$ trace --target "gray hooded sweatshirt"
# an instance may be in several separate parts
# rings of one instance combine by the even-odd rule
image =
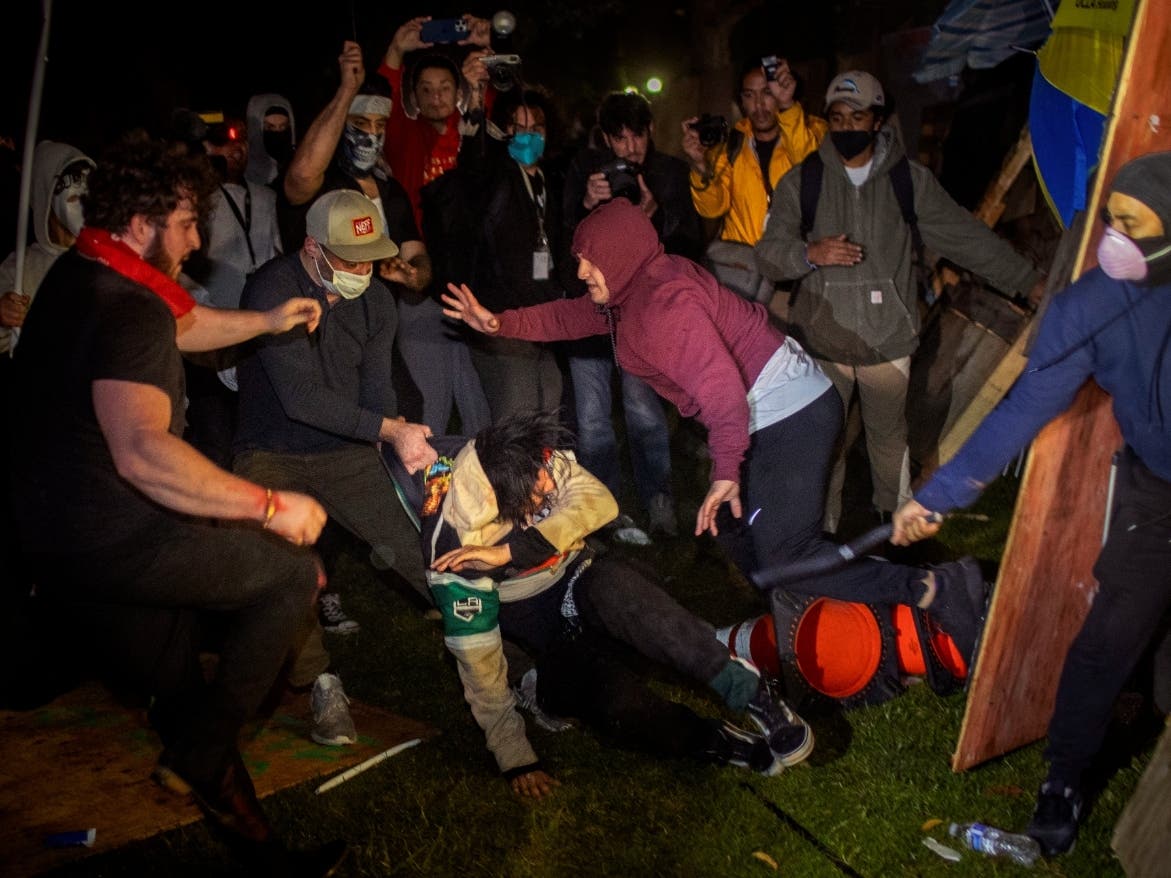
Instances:
[[[274,93],[252,95],[247,105],[245,119],[249,153],[245,173],[245,179],[250,182],[263,185],[271,184],[278,175],[277,161],[266,151],[263,135],[263,120],[268,107],[283,107],[288,114],[293,146],[297,142],[294,116],[291,104],[284,96]]]
[[[52,242],[49,229],[49,219],[56,180],[66,168],[77,161],[83,161],[94,167],[94,161],[72,145],[46,140],[38,143],[34,151],[30,192],[31,217],[36,241],[25,250],[23,277],[20,292],[32,298],[51,265],[67,249]],[[16,252],[12,251],[0,266],[0,294],[16,290]],[[13,330],[8,327],[0,327],[0,353],[8,354],[15,343]]]

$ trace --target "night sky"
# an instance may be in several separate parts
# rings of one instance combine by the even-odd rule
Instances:
[[[155,129],[174,107],[241,112],[250,94],[271,90],[291,98],[301,131],[337,87],[337,57],[343,40],[356,33],[365,51],[368,74],[372,75],[395,28],[413,14],[456,15],[469,10],[485,17],[504,7],[514,12],[519,20],[511,49],[523,54],[525,79],[550,86],[566,106],[575,98],[591,100],[653,69],[678,74],[689,69],[690,21],[688,2],[597,0],[588,4],[543,0],[528,0],[485,7],[462,3],[402,4],[377,0],[301,3],[266,0],[210,0],[182,3],[136,0],[55,0],[38,137],[64,139],[92,153],[122,129],[138,124]],[[745,44],[764,35],[782,51],[832,54],[837,20],[857,21],[854,6],[873,18],[877,10],[944,0],[847,0],[817,5],[765,0],[737,38],[747,53],[764,49]],[[22,138],[42,17],[40,0],[12,0],[0,33],[0,60],[6,85],[0,97],[0,126]]]

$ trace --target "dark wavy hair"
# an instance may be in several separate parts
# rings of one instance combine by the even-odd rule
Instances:
[[[522,106],[527,106],[531,111],[539,110],[543,117],[547,152],[554,150],[561,144],[563,127],[558,110],[551,93],[544,86],[528,85],[498,94],[494,102],[491,115],[492,122],[501,130],[505,130],[512,122],[515,111]]]
[[[525,524],[533,512],[532,493],[541,469],[545,468],[553,457],[572,444],[573,435],[561,422],[556,411],[526,411],[517,413],[480,431],[475,438],[476,454],[495,494],[500,518],[515,525]]]
[[[610,137],[619,137],[624,127],[639,136],[647,132],[653,120],[651,105],[648,99],[637,91],[615,91],[608,94],[599,105],[597,113],[597,122],[602,131]]]
[[[124,135],[105,150],[88,179],[87,192],[83,199],[85,221],[89,225],[116,233],[126,232],[134,215],[145,215],[154,224],[163,225],[182,200],[191,199],[202,226],[210,207],[210,197],[217,185],[214,172],[206,156],[190,154],[184,145],[153,139],[143,130],[137,129]]]

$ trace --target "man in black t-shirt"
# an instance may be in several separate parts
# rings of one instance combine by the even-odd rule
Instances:
[[[271,689],[318,584],[318,562],[304,546],[315,542],[326,519],[323,507],[307,495],[267,488],[223,471],[182,439],[184,393],[181,352],[211,351],[269,332],[314,331],[322,312],[313,299],[293,298],[265,312],[218,310],[197,305],[175,281],[185,258],[200,245],[198,226],[213,185],[205,159],[188,157],[140,134],[119,142],[90,174],[85,223],[75,246],[59,258],[43,281],[24,326],[15,361],[17,396],[16,444],[25,457],[13,476],[22,550],[37,574],[35,602],[84,649],[87,664],[153,698],[149,716],[165,747],[155,779],[193,794],[205,813],[239,843],[234,847],[257,872],[286,874],[295,859],[272,835],[236,746],[239,731]],[[221,637],[219,666],[209,684],[200,669],[198,625],[213,616]],[[307,873],[327,874],[345,853],[341,842],[295,856]]]

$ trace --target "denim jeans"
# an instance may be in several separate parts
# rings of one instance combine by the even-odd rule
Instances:
[[[621,496],[621,470],[618,459],[617,442],[612,420],[612,381],[614,362],[609,356],[582,356],[570,355],[569,364],[575,401],[578,437],[577,456],[582,465],[600,479],[617,498]],[[645,507],[656,494],[671,494],[671,471],[669,433],[663,401],[651,387],[640,379],[622,371],[622,399],[636,490]]]

